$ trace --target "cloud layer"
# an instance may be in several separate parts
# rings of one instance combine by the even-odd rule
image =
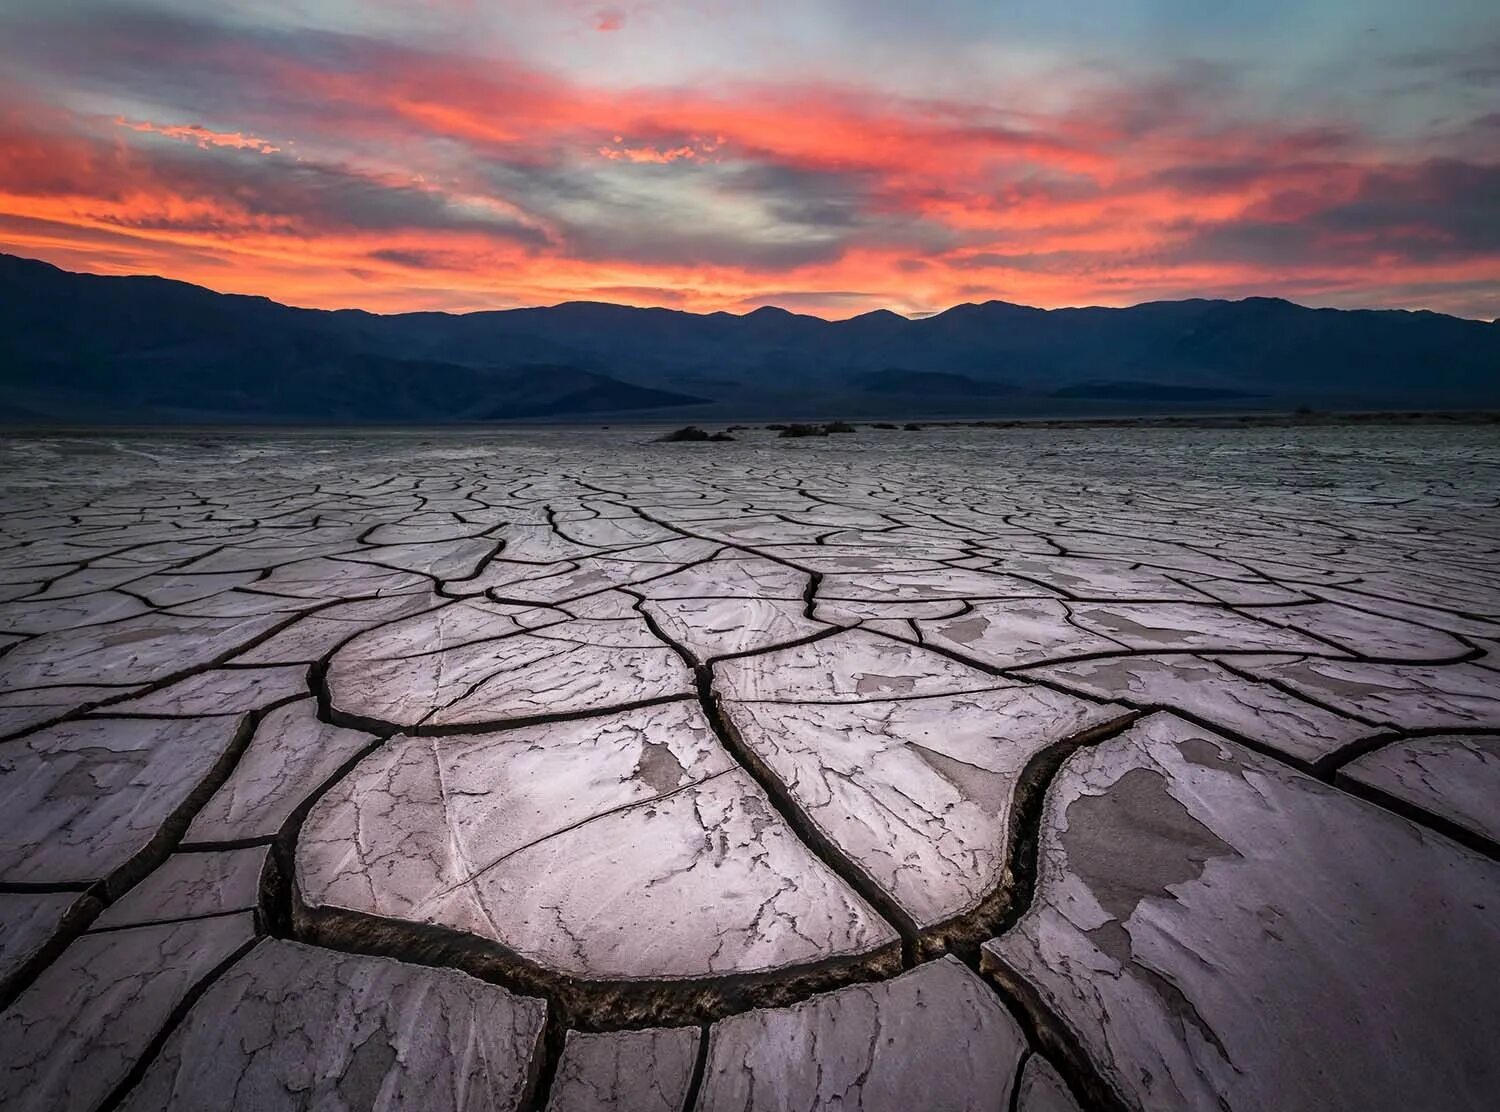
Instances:
[[[765,65],[694,80],[620,83],[556,64],[539,45],[449,34],[377,33],[381,19],[339,20],[345,0],[315,26],[270,8],[233,26],[169,6],[24,6],[0,22],[0,55],[9,83],[0,85],[0,248],[99,273],[150,272],[311,306],[462,310],[585,298],[734,312],[767,302],[838,317],[884,306],[915,313],[991,296],[1041,305],[1120,304],[1165,297],[1275,294],[1318,304],[1415,306],[1493,318],[1500,303],[1500,117],[1492,112],[1500,51],[1474,43],[1383,58],[1388,112],[1339,110],[1338,97],[1285,112],[1241,64],[1166,56],[1134,68],[1058,56],[972,81],[891,79],[829,67],[824,78],[776,74]],[[630,49],[632,36],[664,33],[662,6],[577,6],[567,14],[579,33]],[[1420,121],[1391,125],[1420,100]],[[464,28],[462,4],[441,25]]]

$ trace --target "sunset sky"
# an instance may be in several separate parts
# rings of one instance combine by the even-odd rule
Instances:
[[[1199,296],[1277,295],[1314,305],[1421,307],[1488,319],[1500,312],[1500,26],[1491,0],[1256,0],[1226,5],[1193,0],[621,0],[241,0],[237,2],[8,0],[0,8],[0,249],[96,273],[153,273],[305,306],[469,310],[587,299],[738,313],[765,303],[836,318],[884,307],[913,315],[991,297],[1049,307]]]

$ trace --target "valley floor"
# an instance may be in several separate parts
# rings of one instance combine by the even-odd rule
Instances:
[[[16,437],[0,447],[0,1104],[8,1108],[927,1109],[1488,1108],[1500,1084],[1500,865],[1500,432],[1480,427],[876,431],[786,442],[752,429],[730,444],[654,444],[643,429]]]

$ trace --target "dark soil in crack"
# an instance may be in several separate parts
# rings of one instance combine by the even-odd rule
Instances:
[[[648,1027],[704,1023],[752,1009],[796,1003],[815,993],[847,985],[884,979],[900,971],[899,952],[894,944],[866,954],[759,973],[726,975],[704,978],[628,980],[587,980],[549,969],[497,943],[446,927],[390,919],[334,907],[310,907],[294,899],[290,936],[302,941],[346,952],[387,956],[415,964],[458,969],[522,995],[542,997],[567,1020],[567,1027],[585,1031],[633,1030]]]

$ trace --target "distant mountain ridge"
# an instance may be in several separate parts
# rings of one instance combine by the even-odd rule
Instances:
[[[1279,299],[1156,301],[1129,308],[1036,309],[1002,302],[963,305],[914,320],[884,310],[837,322],[766,307],[743,315],[635,308],[591,302],[463,314],[307,310],[159,278],[76,275],[36,261],[0,254],[0,418],[79,421],[442,422],[637,414],[920,416],[957,412],[994,413],[1088,399],[1141,403],[1278,403],[1464,407],[1500,403],[1500,325],[1422,311],[1309,309]]]
[[[1007,395],[1015,392],[1017,388],[1007,382],[984,382],[965,375],[938,371],[913,371],[896,368],[858,374],[850,381],[853,385],[871,393],[916,396],[927,395],[936,396],[979,397]]]

